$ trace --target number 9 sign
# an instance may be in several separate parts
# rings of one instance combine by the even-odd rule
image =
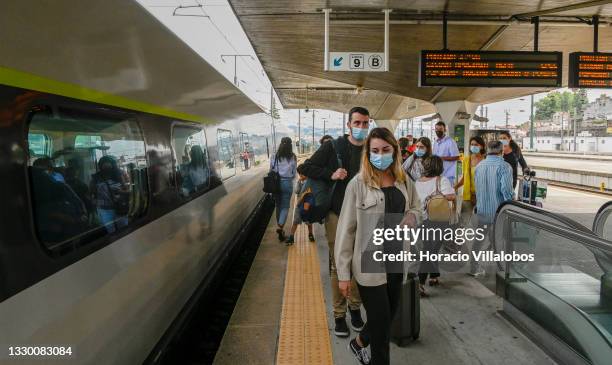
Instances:
[[[350,68],[353,69],[363,69],[364,67],[364,55],[362,54],[351,54],[350,57]]]

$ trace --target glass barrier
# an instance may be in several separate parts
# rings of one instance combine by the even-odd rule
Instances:
[[[612,242],[595,235],[591,230],[564,217],[516,203],[510,203],[499,209],[494,229],[495,246],[498,253],[513,255],[520,260],[505,261],[504,299],[556,337],[560,339],[589,362],[595,364],[607,364],[612,355],[612,287],[610,278],[612,266],[601,265],[602,258],[612,257]]]

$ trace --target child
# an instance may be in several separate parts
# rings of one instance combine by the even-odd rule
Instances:
[[[293,223],[290,235],[285,242],[287,246],[288,246],[294,243],[294,235],[297,229],[298,225],[303,223],[297,204],[294,209]],[[306,181],[306,177],[300,173],[301,164],[297,169],[298,173],[298,179],[294,190],[296,195],[299,196],[305,181]],[[309,241],[314,243],[315,239],[313,233],[312,224],[307,224],[308,228],[309,236]]]

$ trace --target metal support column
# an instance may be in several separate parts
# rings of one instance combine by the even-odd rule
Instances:
[[[314,150],[315,142],[315,111],[313,108],[312,113],[312,146]]]
[[[564,146],[564,113],[562,110],[561,115],[561,121],[560,140],[560,151],[564,151],[565,147]]]
[[[237,58],[240,57],[248,57],[252,59],[254,59],[252,55],[244,54],[224,54],[220,56],[223,63],[224,62],[225,64],[225,57],[233,57],[234,63],[234,76],[233,80],[235,86],[239,87],[239,82],[237,76]]]
[[[532,93],[530,96],[530,149],[534,149],[534,133],[535,135],[534,120],[535,117],[534,112],[534,96]],[[539,44],[539,17],[532,18],[532,22],[534,25],[534,51],[538,51]]]
[[[297,144],[298,149],[298,153],[303,153],[302,149],[301,138],[301,109],[298,109],[298,146]]]
[[[529,131],[530,137],[530,149],[533,150],[534,148],[534,96],[532,93],[530,96],[530,104],[531,102],[530,111],[530,133]]]
[[[448,50],[447,35],[448,22],[447,18],[447,14],[445,11],[443,14],[443,48],[441,49],[446,50]]]
[[[577,138],[576,120],[577,118],[577,110],[578,109],[574,108],[574,112],[573,129],[573,144],[574,148],[573,151],[576,152],[577,150],[577,144],[576,146]]]
[[[534,25],[534,51],[539,51],[539,17],[535,16],[537,17],[533,17],[532,20],[531,20]]]
[[[594,26],[593,40],[594,44],[593,45],[593,52],[597,53],[598,51],[598,31],[599,21],[599,17],[598,15],[594,15],[592,18],[593,28]]]
[[[383,10],[385,19],[384,20],[384,71],[389,71],[389,25],[390,23],[389,18],[389,14],[391,11],[391,9],[385,9]]]
[[[331,9],[323,9],[325,19],[324,22],[324,71],[328,71],[329,69],[329,33],[330,15]]]

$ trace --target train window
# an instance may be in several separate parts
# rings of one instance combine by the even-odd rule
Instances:
[[[43,156],[49,154],[51,146],[50,145],[50,141],[49,137],[44,134],[36,133],[32,133],[28,135],[28,143],[30,155],[30,158],[35,158],[38,156]]]
[[[218,164],[222,179],[226,179],[234,175],[235,175],[235,154],[234,150],[233,139],[231,131],[223,129],[217,129],[217,145],[218,159],[217,164]]]
[[[250,143],[248,134],[243,132],[239,132],[240,146],[240,154],[241,166],[242,170],[246,170],[252,167],[255,160],[255,156],[253,147]]]
[[[75,138],[74,148],[84,148],[100,146],[102,142],[101,136],[97,135],[77,135]]]
[[[174,154],[174,165],[176,182],[176,186],[179,187],[182,197],[189,197],[208,189],[210,184],[210,171],[207,152],[205,135],[202,129],[185,126],[177,125],[173,127],[172,139]]]
[[[48,137],[50,149],[30,163],[29,168],[35,226],[40,241],[49,248],[55,250],[80,245],[102,236],[126,229],[133,220],[144,213],[148,204],[145,145],[141,131],[135,121],[115,116],[62,108],[51,114],[48,109],[37,107],[31,112],[28,136],[29,144],[34,136],[42,134]]]

